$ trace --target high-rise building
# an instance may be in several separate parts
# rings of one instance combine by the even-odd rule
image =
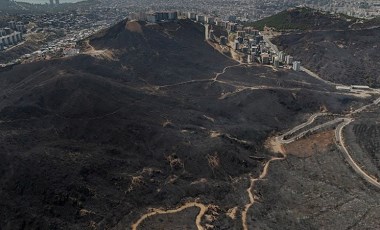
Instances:
[[[210,24],[214,24],[215,23],[215,19],[213,17],[207,16],[206,17],[205,21],[206,19],[206,23]]]
[[[50,5],[54,5],[54,0],[50,0]]]
[[[146,17],[148,22],[155,23],[159,20],[158,19],[157,14],[148,14]]]
[[[245,31],[237,31],[237,36],[240,37],[245,37]]]
[[[188,17],[187,15],[188,19],[192,20],[196,20],[196,13],[188,12]]]
[[[256,44],[258,44],[263,40],[263,36],[259,35],[258,34],[255,38],[256,42]]]
[[[4,30],[6,34],[7,35],[11,34],[13,32],[12,29],[6,27],[5,29],[4,27]]]
[[[231,23],[231,22],[227,24],[227,31],[230,32],[235,32],[237,28],[236,29],[237,25],[236,23]]]
[[[261,60],[262,64],[269,64],[270,63],[269,54],[265,53],[262,53],[261,56]]]
[[[215,36],[213,28],[211,26],[211,30],[209,32],[209,39],[214,40],[215,38]]]
[[[15,32],[15,34],[17,42],[21,42],[22,40],[21,32]]]
[[[250,64],[253,62],[253,55],[249,54],[247,57],[247,63]]]
[[[205,21],[205,16],[203,15],[196,15],[196,21],[202,23],[206,22]]]
[[[157,15],[157,20],[160,21],[164,21],[169,20],[169,13],[167,12],[158,12],[154,13]]]
[[[205,40],[209,40],[210,39],[209,32],[209,24],[208,24],[203,25],[205,26]]]
[[[234,50],[239,50],[239,47],[240,45],[238,40],[235,40],[234,43]]]
[[[274,59],[273,65],[275,68],[279,68],[279,59],[280,58],[276,57]]]
[[[275,54],[274,53],[271,57],[271,60],[273,64],[275,60],[275,58],[277,58],[279,57]]]
[[[279,61],[283,63],[285,62],[285,56],[286,56],[284,52],[282,51],[280,51],[278,57],[279,55]]]
[[[16,29],[16,22],[15,21],[11,21],[9,22],[8,23],[8,27],[14,30]]]
[[[60,3],[60,1],[59,0],[55,0],[56,5],[59,5]]]
[[[222,27],[223,28],[227,28],[228,23],[225,21],[216,21],[216,25]]]
[[[17,22],[15,30],[22,33],[25,31],[25,27],[22,22]]]
[[[1,42],[3,45],[7,45],[8,43],[8,42],[5,36],[1,37]]]
[[[256,56],[257,54],[258,56],[259,51],[259,47],[257,46],[252,46],[251,49],[251,53]]]
[[[292,65],[294,58],[292,56],[288,55],[285,57],[285,63],[288,65]]]
[[[176,12],[169,12],[168,19],[171,20],[177,20],[178,16],[178,13]]]
[[[302,64],[298,61],[294,61],[293,64],[293,70],[296,71],[300,71],[301,65]]]

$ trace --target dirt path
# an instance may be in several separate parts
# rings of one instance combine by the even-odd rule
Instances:
[[[207,43],[222,55],[233,61],[237,62],[241,64],[244,63],[240,60],[236,60],[235,58],[229,56],[224,53],[219,49],[215,46],[218,46],[212,42],[208,40],[207,39]],[[227,48],[231,53],[231,48],[227,46],[225,48]],[[224,48],[220,48],[223,49],[224,49]]]
[[[234,67],[238,67],[246,64],[242,63],[238,63],[240,64],[232,65],[228,66],[224,68],[222,72],[216,74],[216,75],[212,80],[216,81],[214,82],[218,81],[218,77],[219,77],[224,74],[225,74],[227,70]]]
[[[167,88],[170,87],[179,86],[183,85],[196,83],[203,82],[211,82],[214,80],[212,79],[202,79],[198,80],[193,80],[182,82],[177,83],[173,84],[164,85],[160,86],[157,86],[157,89]]]
[[[205,205],[201,203],[193,202],[188,202],[190,203],[186,203],[182,206],[176,209],[168,210],[157,209],[153,209],[152,212],[145,214],[137,221],[131,225],[131,229],[133,230],[137,230],[139,226],[143,221],[149,217],[156,215],[159,215],[172,214],[180,212],[188,208],[194,207],[198,207],[200,210],[196,218],[195,223],[197,227],[198,230],[204,230],[204,228],[201,224],[201,222],[202,218],[208,209],[208,206]]]
[[[255,182],[258,181],[265,179],[268,173],[270,164],[272,162],[280,160],[284,160],[286,157],[286,155],[283,155],[283,157],[273,157],[267,162],[265,164],[262,172],[258,178],[251,178],[250,183],[250,185],[247,191],[249,198],[249,203],[246,204],[244,209],[242,212],[242,225],[244,230],[248,230],[247,218],[247,214],[249,210],[258,199],[252,192],[254,187]]]
[[[112,60],[117,61],[117,58],[115,58],[114,53],[110,50],[106,49],[102,50],[98,50],[96,49],[90,44],[88,40],[87,39],[85,46],[86,46],[86,50],[82,52],[82,54],[86,54],[97,58],[100,58],[108,60]]]
[[[191,80],[177,83],[165,85],[159,86],[157,86],[157,89],[167,88],[170,87],[179,86],[183,85],[196,83],[211,82],[218,82],[224,84],[229,84],[229,83],[221,81],[220,82],[217,78],[222,75],[226,73],[227,70],[231,68],[241,66],[245,64],[234,64],[236,65],[232,65],[225,67],[222,71],[222,72],[217,73],[214,78],[208,79]]]

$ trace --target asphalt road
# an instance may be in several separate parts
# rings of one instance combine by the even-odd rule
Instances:
[[[333,125],[337,123],[342,122],[343,118],[337,118],[335,119],[327,122],[316,126],[305,131],[304,131],[297,135],[289,139],[285,140],[279,140],[284,144],[288,144],[301,138],[307,134],[310,133],[314,132],[322,128]]]
[[[346,160],[354,170],[357,174],[358,174],[369,183],[380,189],[380,183],[375,179],[370,176],[364,171],[361,168],[354,160],[349,153],[348,149],[346,148],[342,134],[343,129],[353,121],[353,119],[347,118],[345,118],[343,122],[336,128],[335,133],[336,142],[339,148],[344,155],[344,156]]]
[[[313,114],[306,122],[299,125],[295,127],[289,131],[278,137],[278,141],[282,144],[288,144],[294,141],[296,140],[293,138],[292,138],[288,140],[284,140],[284,137],[288,135],[290,135],[303,128],[313,123],[317,117],[324,115],[327,115],[327,113],[315,113],[317,114]],[[310,130],[306,130],[305,132],[309,131]]]

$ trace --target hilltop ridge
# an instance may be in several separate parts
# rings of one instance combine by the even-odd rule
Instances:
[[[187,80],[202,79],[219,70],[227,65],[235,62],[225,57],[215,50],[204,41],[204,29],[202,25],[186,20],[180,20],[177,22],[169,22],[157,24],[152,24],[141,21],[132,21],[124,20],[110,28],[99,32],[83,42],[83,49],[89,50],[88,54],[106,53],[110,58],[112,63],[116,64],[120,64],[126,67],[133,66],[133,68],[129,68],[127,72],[134,76],[144,76],[145,80],[153,84],[165,84],[174,83]],[[198,68],[191,68],[196,65]]]

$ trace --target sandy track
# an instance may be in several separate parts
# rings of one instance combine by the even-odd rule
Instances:
[[[258,199],[252,192],[254,187],[255,182],[258,181],[265,179],[268,173],[270,164],[272,162],[280,160],[284,160],[286,157],[286,155],[283,155],[283,157],[273,157],[267,162],[265,164],[262,172],[258,178],[251,178],[250,182],[250,186],[247,190],[247,191],[249,198],[249,203],[248,203],[244,206],[244,210],[242,212],[242,225],[244,230],[248,230],[247,218],[247,214],[249,210],[253,205]]]
[[[188,208],[194,207],[198,207],[200,210],[196,218],[195,223],[198,229],[199,230],[204,230],[204,228],[201,224],[201,222],[202,218],[208,209],[208,206],[205,205],[201,203],[193,202],[189,202],[176,209],[168,210],[157,209],[153,209],[152,212],[147,213],[140,217],[141,218],[131,225],[131,229],[133,230],[137,230],[139,226],[143,221],[149,217],[156,215],[172,214],[180,212]]]

